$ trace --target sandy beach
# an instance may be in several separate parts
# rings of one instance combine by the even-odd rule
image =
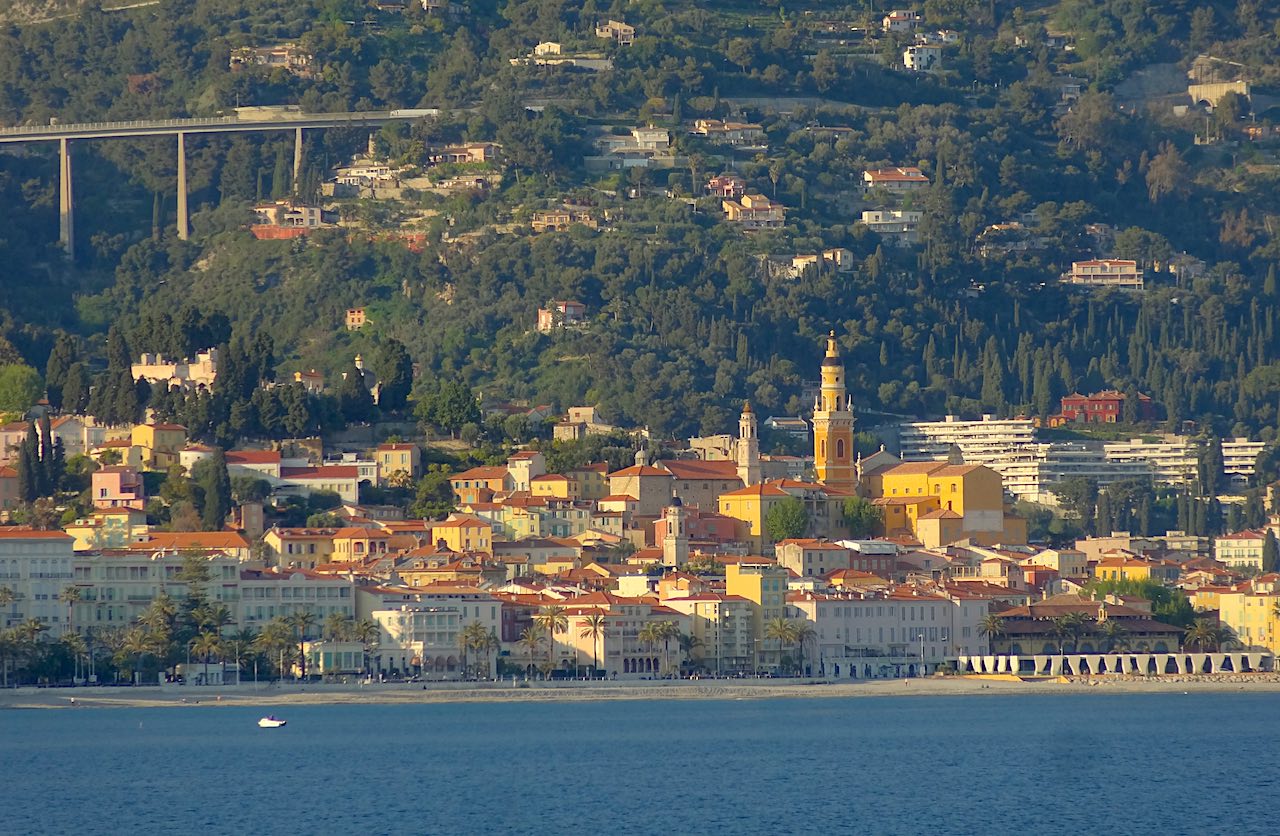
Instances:
[[[780,699],[937,696],[991,696],[1140,693],[1280,692],[1280,673],[1151,678],[1087,677],[1025,681],[1000,677],[939,677],[923,679],[826,682],[814,680],[715,680],[639,682],[469,683],[389,684],[353,685],[347,684],[269,685],[263,682],[260,687],[167,689],[157,687],[21,688],[0,692],[0,709],[50,709],[157,707],[284,706],[291,705],[441,703],[519,701],[585,701],[679,699]]]

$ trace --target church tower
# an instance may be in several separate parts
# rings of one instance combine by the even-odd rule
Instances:
[[[821,388],[813,416],[815,467],[817,480],[831,487],[852,493],[856,489],[857,480],[853,463],[853,416],[851,402],[846,391],[843,367],[833,330],[827,338],[826,353],[821,366]]]
[[[734,453],[738,477],[746,487],[761,482],[761,470],[757,420],[749,403],[744,403],[740,419],[738,439],[734,448]]]
[[[662,511],[666,529],[662,543],[663,565],[669,567],[683,567],[689,560],[689,543],[686,522],[686,511],[679,497],[674,495],[670,504]]]

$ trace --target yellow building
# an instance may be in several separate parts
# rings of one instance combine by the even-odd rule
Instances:
[[[932,461],[893,464],[864,474],[863,489],[884,512],[884,531],[890,534],[908,533],[919,539],[926,534],[933,545],[941,545],[967,538],[977,542],[1015,544],[1025,542],[1025,527],[1019,518],[1006,518],[1002,480],[998,473],[983,465],[966,465]],[[958,529],[951,513],[959,517]]]
[[[577,481],[561,474],[546,474],[534,477],[530,481],[531,494],[536,497],[546,497],[559,499],[574,500],[580,499],[580,486]]]
[[[826,352],[821,367],[821,388],[813,419],[815,470],[817,480],[836,489],[852,493],[857,488],[857,479],[853,462],[853,416],[851,402],[846,392],[845,373],[834,334],[832,331],[827,338]]]
[[[141,462],[146,469],[155,470],[166,470],[171,466],[179,463],[179,453],[187,442],[187,429],[180,424],[142,424],[134,426],[131,433],[131,445],[141,451]]]
[[[489,522],[472,516],[452,515],[448,520],[432,525],[432,540],[437,544],[443,542],[448,549],[455,552],[478,552],[491,553],[493,525]]]
[[[764,636],[768,624],[772,621],[786,616],[786,596],[788,589],[788,570],[770,562],[727,564],[725,594],[729,596],[737,596],[752,602],[752,632],[757,668],[776,669],[781,665],[782,648],[776,640],[766,640]]]
[[[566,471],[564,475],[578,483],[578,491],[580,499],[595,501],[609,495],[608,464],[601,462],[586,465]]]
[[[1218,595],[1219,622],[1231,629],[1242,646],[1248,650],[1266,650],[1275,653],[1280,651],[1280,619],[1275,612],[1280,601],[1280,576],[1272,573],[1257,578],[1231,589],[1222,589]]]
[[[415,443],[383,443],[374,450],[374,459],[378,465],[379,482],[383,484],[407,484],[418,479],[422,475],[421,460],[421,451]]]
[[[718,498],[717,509],[721,515],[737,520],[736,538],[758,549],[763,549],[770,544],[765,527],[765,521],[770,511],[779,504],[792,500],[798,500],[804,505],[809,521],[807,536],[829,538],[841,536],[844,532],[842,512],[843,502],[851,495],[822,484],[779,478],[721,494]]]

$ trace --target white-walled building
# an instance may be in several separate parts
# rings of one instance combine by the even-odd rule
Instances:
[[[954,593],[934,592],[903,586],[884,594],[793,592],[787,596],[788,616],[804,619],[817,632],[813,646],[806,651],[806,666],[812,674],[840,678],[873,678],[922,675],[962,655],[981,655],[989,652],[989,643],[979,628],[989,608],[985,599]]]
[[[73,538],[60,531],[42,531],[7,527],[0,529],[0,584],[13,592],[13,601],[6,605],[0,605],[0,627],[13,627],[33,617],[49,628],[49,633],[56,638],[66,631],[68,622],[68,609],[61,596],[62,590],[73,583]]]

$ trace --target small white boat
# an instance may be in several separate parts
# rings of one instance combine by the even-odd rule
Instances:
[[[258,721],[258,726],[261,728],[278,728],[286,726],[287,721],[274,717],[274,715],[270,715],[262,718]]]

